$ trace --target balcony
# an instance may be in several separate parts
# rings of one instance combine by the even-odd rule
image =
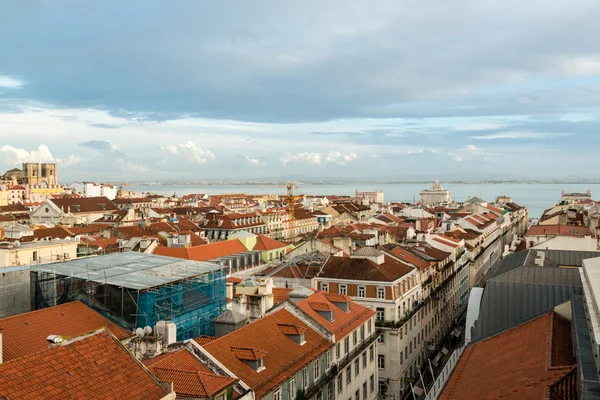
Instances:
[[[330,369],[314,383],[314,385],[305,392],[305,398],[309,399],[314,396],[327,385],[335,380],[338,374],[342,371],[355,359],[361,355],[363,351],[366,351],[371,344],[381,335],[381,331],[379,329],[375,329],[371,335],[365,338],[365,340],[338,361],[331,364]]]

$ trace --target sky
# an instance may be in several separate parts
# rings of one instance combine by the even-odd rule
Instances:
[[[531,0],[459,0],[299,1],[155,1],[0,0],[0,172],[29,161],[58,162],[60,181],[256,179],[291,176],[318,178],[471,179],[598,178],[600,130],[600,2],[596,0]]]

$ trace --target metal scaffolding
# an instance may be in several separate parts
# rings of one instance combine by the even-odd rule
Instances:
[[[134,252],[125,252],[76,260],[69,262],[38,266],[31,269],[31,284],[35,294],[35,308],[39,309],[74,300],[81,300],[121,325],[130,329],[147,326],[154,326],[159,320],[173,321],[177,327],[177,339],[182,340],[203,335],[214,335],[213,320],[226,310],[225,287],[225,272],[219,265],[178,259]]]

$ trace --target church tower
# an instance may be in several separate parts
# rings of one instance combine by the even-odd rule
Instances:
[[[42,179],[46,181],[49,185],[58,185],[57,170],[57,164],[55,163],[42,163],[41,165]]]

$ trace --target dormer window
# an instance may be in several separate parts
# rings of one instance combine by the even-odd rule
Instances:
[[[230,349],[236,358],[243,362],[247,365],[252,368],[258,373],[262,371],[266,368],[264,364],[264,357],[268,354],[261,350],[254,348],[231,347]]]
[[[302,346],[306,343],[305,337],[305,333],[307,328],[299,325],[287,324],[278,324],[278,327],[282,333],[288,337],[293,340],[298,344]]]
[[[309,302],[309,306],[320,315],[324,318],[331,322],[335,321],[334,320],[334,312],[333,305],[332,307],[329,303],[321,302]]]

